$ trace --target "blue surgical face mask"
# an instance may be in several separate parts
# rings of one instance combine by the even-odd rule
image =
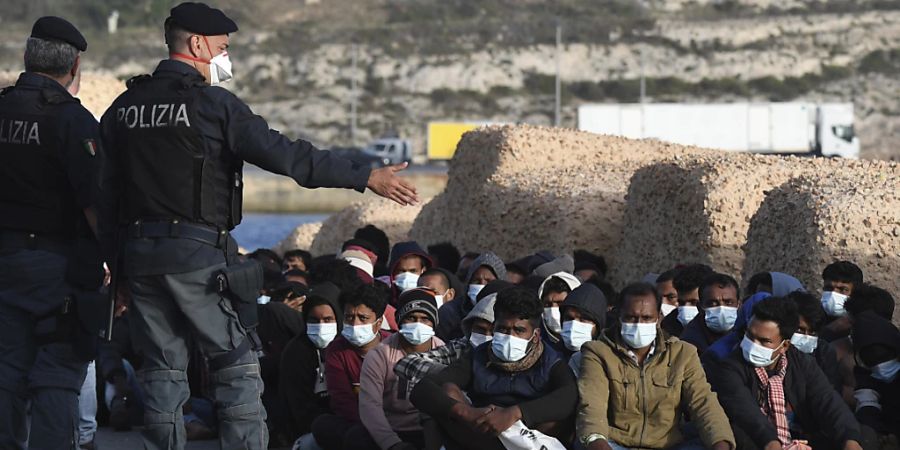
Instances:
[[[375,339],[376,335],[372,325],[373,324],[351,325],[345,323],[342,332],[342,336],[350,342],[354,347],[361,347],[371,342]]]
[[[506,362],[515,362],[524,358],[527,353],[531,339],[524,339],[514,336],[502,333],[495,333],[491,342],[492,350],[496,357]]]
[[[900,371],[900,361],[896,359],[887,361],[871,367],[871,376],[877,380],[887,383],[891,383],[897,376]]]
[[[791,339],[791,344],[800,351],[807,354],[812,354],[817,347],[818,337],[799,333],[800,332],[795,332]]]
[[[543,321],[547,329],[551,331],[556,334],[559,334],[561,330],[561,315],[560,308],[556,307],[548,307],[544,308],[543,317]]]
[[[406,341],[413,345],[420,345],[429,341],[435,334],[432,327],[420,322],[415,322],[411,323],[401,324],[399,332]]]
[[[677,316],[678,321],[684,326],[685,326],[697,316],[699,311],[696,306],[691,306],[685,305],[678,307]]]
[[[562,323],[561,337],[566,347],[571,351],[580,351],[583,344],[593,340],[593,333],[595,326],[594,324],[582,322],[577,320],[570,320]]]
[[[831,291],[824,291],[821,300],[823,307],[828,315],[832,317],[839,317],[844,316],[847,314],[844,307],[845,303],[849,297],[846,295]]]
[[[741,347],[743,356],[746,361],[755,367],[766,367],[776,362],[772,355],[784,344],[782,343],[778,348],[772,349],[765,347],[749,339],[748,337],[744,336],[740,346]]]
[[[394,277],[394,283],[401,292],[404,292],[410,289],[417,287],[419,275],[409,272],[402,272]]]
[[[657,325],[655,322],[647,323],[628,323],[622,322],[620,333],[625,343],[632,349],[638,349],[646,347],[653,343],[657,335]]]
[[[326,348],[337,335],[337,323],[308,323],[306,327],[308,337],[314,344],[317,348],[322,349]]]
[[[467,294],[471,302],[474,304],[477,302],[477,296],[486,285],[469,284]]]
[[[669,304],[663,303],[661,306],[661,315],[664,317],[668,316],[670,313],[674,312],[677,308],[677,306]]]
[[[473,347],[477,347],[487,342],[491,342],[493,337],[479,333],[472,332],[469,337],[470,342]]]
[[[738,307],[720,306],[705,309],[705,321],[708,328],[718,333],[724,333],[732,329],[736,320],[738,312]]]

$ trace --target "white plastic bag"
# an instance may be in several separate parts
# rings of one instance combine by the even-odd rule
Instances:
[[[506,430],[501,433],[499,437],[501,442],[507,450],[565,450],[565,447],[555,438],[546,435],[538,431],[527,428],[521,420],[516,422]]]

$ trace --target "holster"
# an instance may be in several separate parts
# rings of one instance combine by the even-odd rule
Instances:
[[[66,342],[71,343],[74,352],[77,357],[85,361],[89,361],[96,358],[100,338],[105,331],[106,325],[106,312],[109,300],[106,296],[98,292],[79,291],[71,294],[66,297],[61,308],[54,312],[38,319],[36,334],[36,340],[39,345],[46,345],[51,343]]]
[[[100,339],[107,333],[107,312],[110,307],[110,297],[95,291],[74,293],[74,313],[78,326],[76,330],[73,342],[74,349],[76,354],[86,360],[92,360],[96,357]]]
[[[248,330],[254,330],[258,324],[257,299],[263,286],[263,273],[262,266],[255,260],[249,259],[228,266],[220,271],[216,276],[217,290],[220,295],[230,300],[232,307],[237,314],[241,326]]]

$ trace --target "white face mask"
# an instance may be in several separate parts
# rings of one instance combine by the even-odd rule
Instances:
[[[264,305],[270,302],[271,301],[271,297],[267,295],[260,295],[257,299],[257,303],[260,305]]]
[[[812,354],[817,347],[818,337],[799,333],[795,332],[792,337],[791,340],[792,345],[800,351],[807,354]]]
[[[570,320],[562,324],[561,337],[566,347],[571,351],[580,351],[583,344],[593,340],[593,332],[595,327],[592,323],[587,323],[576,320]]]
[[[376,336],[376,334],[373,328],[372,324],[366,324],[353,326],[345,323],[342,332],[342,336],[350,342],[353,346],[360,347],[364,346],[374,340]]]
[[[738,308],[725,306],[716,307],[705,309],[705,319],[707,327],[713,331],[719,333],[724,333],[732,329],[737,317],[738,312]]]
[[[849,297],[846,295],[831,291],[824,291],[821,300],[824,309],[829,316],[834,317],[840,317],[847,315],[844,305]]]
[[[677,318],[680,323],[685,326],[697,316],[699,311],[696,306],[678,306],[678,314]]]
[[[227,52],[226,51],[212,58],[209,63],[210,65],[210,85],[216,85],[230,80],[233,78],[232,67],[232,63]]]
[[[755,367],[767,367],[775,362],[772,357],[774,353],[782,346],[780,344],[778,348],[772,349],[760,345],[744,336],[740,346],[742,350],[743,358],[749,363]]]
[[[871,368],[871,376],[877,380],[887,383],[892,383],[900,371],[900,361],[896,359],[881,363]]]
[[[669,304],[663,303],[661,306],[661,312],[663,317],[667,316],[678,308],[677,306]]]
[[[394,281],[395,286],[402,292],[412,289],[416,287],[419,279],[419,275],[409,272],[403,272],[395,276]]]
[[[559,334],[561,330],[561,315],[559,307],[550,307],[548,308],[544,308],[543,316],[543,320],[545,325],[547,329],[556,334]]]
[[[429,341],[435,334],[432,327],[420,322],[415,322],[413,323],[407,323],[400,326],[399,332],[406,341],[413,345],[420,345]]]
[[[337,323],[307,323],[307,336],[318,349],[323,349],[329,345],[337,335]]]
[[[506,362],[515,362],[521,360],[527,353],[528,347],[531,339],[524,339],[511,335],[500,333],[495,333],[491,343],[492,350],[495,356]]]
[[[444,303],[444,295],[435,295],[435,299],[437,306],[438,309],[440,309]]]
[[[639,349],[649,346],[656,339],[657,331],[657,323],[627,323],[621,322],[621,335],[625,343],[633,349]]]
[[[477,301],[477,296],[486,285],[480,285],[472,284],[468,286],[467,296],[474,305]]]
[[[469,340],[473,347],[477,347],[487,342],[491,342],[494,337],[474,332],[470,334]]]

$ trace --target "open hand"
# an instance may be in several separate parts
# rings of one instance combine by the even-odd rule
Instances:
[[[368,182],[367,187],[379,196],[392,200],[399,204],[404,206],[417,204],[419,200],[415,186],[411,183],[398,176],[397,173],[407,168],[408,163],[403,163],[372,170]]]

